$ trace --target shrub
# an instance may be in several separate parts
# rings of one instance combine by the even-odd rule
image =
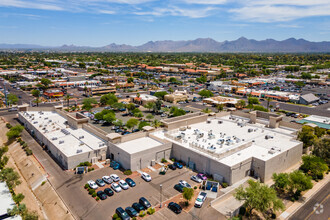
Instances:
[[[82,162],[76,167],[85,166],[92,166],[92,164],[90,162],[86,161],[87,162]]]
[[[101,200],[100,199],[97,195],[96,200],[97,201]]]
[[[6,127],[9,129],[13,127],[12,126],[10,123],[6,123]]]
[[[20,143],[22,142],[22,139],[20,137],[16,140]]]
[[[23,143],[22,145],[23,149],[27,147],[27,143]]]
[[[197,188],[197,186],[194,186],[195,191]]]
[[[140,211],[139,216],[139,217],[143,217],[147,214],[143,211]]]
[[[240,207],[239,211],[239,215],[245,216],[244,215],[246,214],[246,210],[245,207]]]
[[[93,166],[92,168],[88,168],[88,172],[90,172],[94,170]]]
[[[189,204],[188,200],[187,202],[186,200],[184,203],[185,206],[188,206]]]
[[[132,173],[132,171],[128,169],[129,170],[125,170],[124,173],[124,175],[131,175]]]
[[[164,158],[162,158],[161,161],[162,163],[166,163],[168,161]]]
[[[151,215],[155,213],[155,209],[151,207],[152,208],[149,208],[147,212],[149,216],[150,215]]]
[[[97,195],[95,191],[92,195],[92,197],[96,197]]]
[[[28,157],[29,156],[33,154],[33,153],[31,149],[30,148],[26,148],[25,150]]]
[[[136,220],[138,218],[134,217],[133,216],[132,220]]]
[[[41,184],[42,187],[46,182],[47,181],[43,181]]]
[[[221,184],[223,188],[224,188],[228,187],[228,183],[224,182]]]
[[[114,219],[120,218],[119,217],[117,213],[116,213],[111,217]]]
[[[95,193],[95,189],[89,189],[89,194],[91,195]]]
[[[88,189],[89,188],[89,184],[86,183],[84,187],[86,189]]]
[[[171,161],[174,162],[175,162],[175,158],[172,158]]]

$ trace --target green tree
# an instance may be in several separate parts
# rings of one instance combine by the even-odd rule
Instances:
[[[155,92],[154,95],[156,97],[163,100],[165,95],[169,94],[165,91],[161,91],[159,92]]]
[[[139,130],[143,130],[141,129],[146,126],[150,126],[150,123],[149,123],[145,121],[140,121],[138,127]]]
[[[21,125],[18,125],[11,127],[9,131],[6,133],[8,140],[13,140],[15,138],[19,137],[21,133],[24,129],[25,128]]]
[[[173,93],[175,91],[170,87],[168,90],[169,93]]]
[[[314,147],[313,154],[318,157],[322,158],[327,164],[329,167],[330,163],[330,138],[322,138],[324,139],[320,139],[315,142]],[[0,168],[1,170],[1,166]]]
[[[274,173],[272,177],[273,181],[274,181],[274,185],[276,189],[281,191],[285,191],[289,183],[289,174],[285,173],[280,173],[278,174]]]
[[[130,103],[126,105],[126,109],[130,112],[132,112],[135,108],[136,110],[135,104],[131,103]]]
[[[249,105],[260,104],[259,99],[256,97],[248,97],[248,103]]]
[[[150,112],[151,110],[151,108],[152,110],[155,104],[154,102],[149,102],[145,104],[144,107],[148,109]]]
[[[240,187],[236,189],[236,191],[234,195],[235,198],[240,201],[244,201],[244,205],[250,215],[254,209],[260,212],[265,215],[265,213],[271,209],[275,211],[282,210],[284,209],[284,205],[282,201],[277,197],[276,191],[272,188],[269,187],[265,184],[259,183],[261,182],[256,182],[252,180],[248,180],[248,187],[244,188],[241,185]]]
[[[301,170],[306,174],[310,176],[315,180],[319,179],[323,179],[323,177],[324,173],[328,171],[328,167],[326,163],[323,159],[314,155],[306,155],[302,157],[303,164],[300,166],[300,170]],[[330,146],[329,144],[328,148]]]
[[[42,86],[42,87],[44,90],[47,89],[52,82],[52,81],[46,78],[42,78],[40,82],[41,82]]]
[[[206,109],[201,110],[201,112],[206,113],[207,113],[207,114],[212,112],[212,110],[208,108],[204,108]]]
[[[311,179],[311,177],[305,175],[302,171],[298,170],[295,171],[289,174],[289,178],[288,189],[292,196],[296,199],[298,199],[302,192],[306,190],[311,189],[313,186]]]
[[[269,106],[271,99],[270,97],[267,97],[266,101],[267,99],[267,112],[269,110]]]
[[[133,83],[134,81],[135,80],[131,77],[130,77],[128,78],[127,79],[127,83]]]
[[[15,104],[13,105],[17,104],[19,99],[18,98],[15,94],[10,94],[7,96],[8,104],[10,105],[12,105]]]
[[[110,112],[108,113],[103,116],[103,120],[106,122],[110,124],[116,120],[116,116],[114,112]]]
[[[159,120],[155,119],[152,123],[152,126],[156,128],[160,127],[162,124]]]
[[[182,116],[180,115],[185,115],[186,113],[186,111],[182,109],[175,107],[177,106],[172,106],[170,110],[170,114],[171,113],[173,117]]]
[[[223,111],[224,107],[224,105],[223,104],[219,104],[217,105],[216,106],[216,107],[218,111],[219,112]]]
[[[312,127],[308,126],[303,126],[301,131],[298,134],[298,140],[302,141],[303,143],[303,148],[306,148],[312,146],[317,139],[317,137],[314,133],[314,129]]]
[[[123,125],[124,125],[122,120],[120,119],[116,119],[118,120],[113,121],[113,124],[116,126],[123,127]]]
[[[1,170],[5,167],[8,162],[9,158],[4,154],[7,152],[8,152],[8,146],[4,146],[0,148],[0,170]]]
[[[111,105],[112,108],[117,110],[122,109],[124,109],[126,107],[125,104],[116,102]]]
[[[207,81],[207,77],[203,75],[204,76],[202,76],[198,78],[196,78],[196,80],[198,83],[205,84]]]
[[[150,114],[149,113],[146,117],[150,122],[154,117],[154,115]]]
[[[33,95],[36,99],[37,107],[39,102],[40,96],[40,91],[36,89],[35,89],[31,91],[32,97]]]
[[[118,102],[118,99],[114,94],[110,93],[108,94],[104,94],[106,95],[101,96],[100,100],[100,104],[103,105],[113,105],[113,104]]]
[[[15,195],[14,194],[13,199],[16,204],[18,204],[26,197],[21,193]]]
[[[153,107],[153,111],[155,112],[159,112],[161,110],[162,102],[160,99],[157,99],[154,106]]]
[[[209,90],[208,90],[202,89],[204,90],[201,90],[198,94],[203,97],[210,98],[208,97],[213,97],[213,93]]]
[[[14,188],[18,185],[21,184],[20,177],[18,173],[11,168],[5,168],[0,171],[0,181],[5,181],[7,184],[9,188]]]
[[[126,123],[126,127],[133,130],[134,127],[138,125],[139,121],[138,119],[133,118],[129,119]]]
[[[70,99],[72,99],[72,98],[68,93],[64,98],[65,101],[66,99],[67,103],[68,108],[69,106]]]
[[[82,105],[83,103],[82,109],[84,109],[88,111],[89,111],[93,108],[92,104],[97,104],[97,101],[93,98],[86,98],[84,99]]]
[[[239,100],[236,105],[237,106],[235,107],[240,109],[245,107],[246,105],[245,101],[243,100]]]
[[[188,200],[186,201],[189,202],[191,200],[194,194],[194,190],[191,188],[185,187],[183,190],[183,194],[182,194],[184,199]]]

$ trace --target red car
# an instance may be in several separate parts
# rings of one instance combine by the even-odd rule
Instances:
[[[205,174],[201,173],[200,172],[197,176],[198,178],[203,180],[207,180],[207,176]]]

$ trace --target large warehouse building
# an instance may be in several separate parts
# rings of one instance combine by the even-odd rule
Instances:
[[[107,133],[89,123],[88,118],[79,113],[66,113],[60,109],[46,110],[37,109],[33,110],[28,107],[24,109],[20,108],[19,119],[25,126],[51,153],[64,169],[71,169],[75,167],[81,162],[89,161],[94,163],[100,160],[110,159],[119,162],[124,169],[139,170],[158,162],[163,158],[167,159],[172,158],[183,161],[192,169],[212,175],[214,179],[232,184],[247,176],[253,176],[265,181],[269,180],[274,172],[281,172],[299,163],[302,155],[302,143],[295,140],[297,131],[301,128],[301,125],[282,121],[282,117],[275,114],[254,111],[249,113],[235,112],[231,114],[227,112],[221,113],[216,117],[209,118],[205,113],[195,113],[163,120],[165,128],[156,130],[148,126],[143,131],[123,136],[116,133]]]

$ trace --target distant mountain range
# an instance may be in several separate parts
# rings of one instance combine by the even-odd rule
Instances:
[[[288,40],[279,41],[272,39],[268,39],[259,41],[242,37],[236,40],[220,42],[214,40],[210,38],[199,38],[194,40],[180,41],[173,41],[169,40],[159,41],[150,41],[142,45],[134,46],[123,44],[116,44],[114,43],[101,47],[78,46],[74,45],[65,45],[57,47],[51,47],[28,44],[0,44],[0,50],[30,50],[43,51],[48,50],[52,51],[75,52],[154,52],[260,52],[271,53],[278,52],[282,53],[291,52],[303,53],[308,52],[330,52],[330,41],[316,42],[312,42],[302,39],[289,38]]]

